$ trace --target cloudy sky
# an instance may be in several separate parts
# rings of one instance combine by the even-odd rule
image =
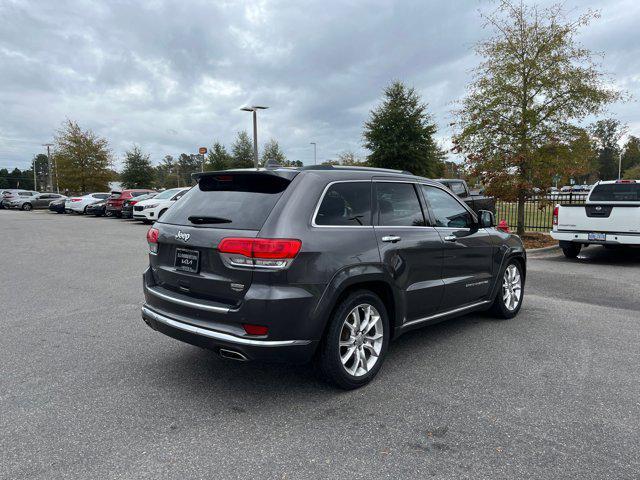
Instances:
[[[259,116],[259,139],[277,138],[289,158],[313,163],[312,140],[318,143],[318,159],[335,158],[338,153],[350,150],[362,155],[362,123],[379,100],[383,87],[396,78],[416,87],[434,115],[442,142],[449,139],[452,103],[463,95],[476,59],[472,51],[473,44],[487,35],[477,11],[493,8],[491,3],[483,0],[345,1],[266,0],[140,1],[44,0],[40,1],[0,0],[0,167],[26,167],[67,117],[109,139],[118,166],[124,151],[135,143],[151,154],[154,163],[167,154],[191,153],[218,140],[230,146],[236,131],[250,128],[250,115],[238,109],[245,104],[265,104],[271,107]],[[601,10],[602,18],[585,29],[581,39],[587,47],[605,53],[603,65],[618,86],[635,95],[636,101],[611,107],[610,114],[629,124],[630,132],[640,136],[640,28],[640,3],[636,0],[566,0],[567,8],[579,13],[590,7]]]

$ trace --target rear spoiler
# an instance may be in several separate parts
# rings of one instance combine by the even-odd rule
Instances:
[[[192,173],[192,178],[197,181],[203,178],[221,175],[231,175],[236,174],[262,176],[275,176],[283,178],[290,181],[301,172],[297,170],[285,168],[269,169],[262,168],[258,169],[251,168],[253,169],[237,169],[217,171],[202,172]]]

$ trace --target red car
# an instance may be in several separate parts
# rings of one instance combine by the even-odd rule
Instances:
[[[155,190],[147,189],[126,189],[119,192],[114,191],[107,201],[106,206],[106,212],[107,216],[115,216],[119,218],[122,216],[122,208],[125,201],[134,197],[150,193],[155,193]]]

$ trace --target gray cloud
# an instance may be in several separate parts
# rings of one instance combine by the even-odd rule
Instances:
[[[229,146],[237,130],[250,128],[250,117],[238,107],[253,102],[271,106],[259,115],[261,141],[277,137],[289,158],[310,162],[313,156],[309,142],[317,141],[319,159],[332,158],[345,149],[362,153],[361,129],[369,110],[378,102],[382,88],[395,78],[408,82],[422,93],[440,127],[439,136],[445,141],[451,133],[448,126],[453,101],[461,97],[476,59],[471,52],[472,44],[486,35],[477,11],[489,5],[482,0],[432,1],[308,1],[260,0],[101,2],[87,0],[47,2],[0,0],[0,167],[25,167],[67,117],[109,139],[117,161],[132,143],[137,143],[157,161],[164,155],[191,152],[218,139]],[[634,93],[640,81],[639,36],[640,5],[630,0],[591,3],[602,11],[602,18],[583,32],[586,46],[605,53],[604,65],[620,85]],[[612,113],[629,124],[633,133],[640,134],[640,120],[635,103],[612,107]],[[574,0],[581,10],[589,5]]]

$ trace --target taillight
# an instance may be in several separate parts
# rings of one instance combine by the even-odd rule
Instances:
[[[296,239],[275,239],[253,238],[225,238],[218,244],[218,249],[226,263],[232,267],[252,267],[272,269],[282,269],[288,267],[299,252],[301,248],[302,242]]]
[[[157,253],[158,249],[158,239],[159,233],[158,229],[154,228],[150,228],[147,233],[147,240],[149,247],[150,252],[153,253]]]
[[[558,226],[558,219],[559,207],[560,206],[556,205],[553,211],[553,226],[554,228]]]
[[[82,198],[73,198],[72,197],[71,202],[77,202],[82,201]]]
[[[259,325],[249,324],[242,324],[243,327],[246,333],[250,335],[258,335],[263,336],[268,334],[268,327]]]

